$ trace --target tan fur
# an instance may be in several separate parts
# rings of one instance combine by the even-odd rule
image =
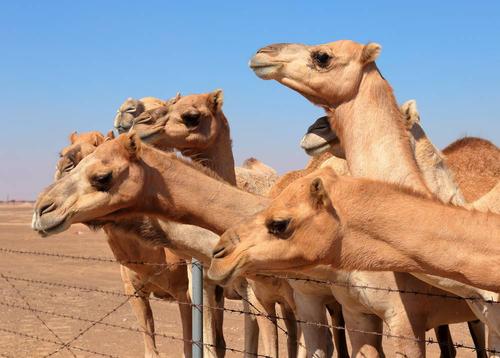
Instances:
[[[138,296],[131,299],[131,305],[142,329],[146,332],[143,336],[146,357],[154,357],[158,356],[154,334],[154,321],[148,297],[153,293],[158,297],[173,297],[179,304],[185,337],[190,337],[191,315],[185,304],[190,302],[188,295],[188,280],[185,261],[168,249],[153,246],[149,247],[143,245],[144,237],[150,237],[156,240],[169,234],[163,232],[157,220],[144,217],[139,217],[132,219],[119,221],[105,226],[104,230],[108,238],[108,243],[116,259],[123,263],[121,267],[121,274],[126,294],[135,295],[137,290]],[[82,159],[90,154],[108,138],[108,140],[114,139],[114,134],[111,130],[105,138],[100,132],[91,132],[78,135],[75,131],[70,137],[70,145],[62,150],[55,177],[61,178],[68,174]],[[153,264],[165,264],[167,267],[151,265],[132,264],[135,262],[145,262]],[[190,346],[186,345],[185,353],[189,353]],[[71,162],[71,166],[63,165]]]
[[[446,156],[448,165],[453,171],[458,184],[464,192],[466,200],[470,202],[476,200],[494,187],[500,179],[500,151],[498,147],[489,141],[480,138],[466,137],[452,143],[443,150],[443,154]]]
[[[273,79],[297,91],[314,103],[325,108],[329,114],[331,127],[335,129],[344,148],[350,171],[355,176],[367,177],[411,187],[427,195],[431,195],[422,178],[412,152],[409,138],[402,121],[402,115],[398,108],[390,85],[384,80],[372,59],[378,55],[378,51],[371,51],[370,47],[377,48],[377,46],[366,46],[349,41],[339,41],[323,45],[309,46],[294,44],[272,45],[258,51],[252,60],[250,65],[259,77],[266,79]],[[323,67],[316,63],[314,54],[318,52],[331,54],[330,62]],[[366,56],[367,51],[376,56]]]
[[[230,129],[228,121],[223,112],[223,90],[216,90],[210,93],[189,95],[183,97],[179,97],[169,105],[167,110],[158,115],[153,114],[148,121],[142,121],[139,115],[134,129],[139,136],[145,136],[146,141],[158,146],[176,148],[195,162],[207,167],[224,180],[246,191],[258,194],[266,194],[272,184],[277,178],[276,172],[253,158],[246,162],[247,168],[235,168],[230,135]],[[284,280],[255,279],[248,281],[254,292],[253,304],[261,305],[267,314],[275,315],[275,306],[278,302],[292,317],[294,304],[290,286]],[[276,350],[277,337],[274,329],[265,318],[256,317],[263,334],[264,342],[264,354],[274,356],[278,354]],[[296,338],[289,339],[289,351],[293,356],[296,349]],[[186,115],[190,119],[191,123],[186,121]],[[258,169],[248,169],[249,165]],[[293,322],[288,322],[291,330]],[[146,112],[142,115],[147,116]]]

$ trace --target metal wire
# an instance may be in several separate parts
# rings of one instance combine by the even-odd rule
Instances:
[[[34,335],[29,334],[15,331],[3,328],[0,328],[0,332],[2,332],[10,334],[32,339],[43,342],[50,343],[57,345],[61,345],[61,343]],[[84,352],[89,353],[100,356],[112,358],[120,358],[119,356],[102,353],[84,348],[76,346],[72,346],[73,350],[78,350]]]
[[[149,333],[138,328],[127,326],[120,325],[101,321],[99,322],[90,319],[68,314],[53,312],[55,311],[47,311],[25,306],[13,304],[8,302],[4,302],[0,301],[0,305],[8,307],[32,312],[42,314],[85,322],[94,323],[104,326],[108,327],[121,329],[137,333],[145,334]],[[162,333],[156,333],[155,331],[155,336],[178,341],[192,343],[194,341]],[[226,350],[236,353],[243,353],[253,355],[257,357],[268,358],[272,358],[266,355],[252,354],[235,348],[227,347],[226,346]],[[203,345],[211,347],[216,348],[216,346],[211,344],[203,343]],[[54,341],[49,341],[52,343],[61,345],[61,343],[57,343]],[[77,349],[74,345],[71,347]],[[199,343],[198,341],[193,343]]]
[[[456,300],[481,301],[490,304],[500,304],[500,301],[494,300],[493,298],[489,299],[474,296],[462,297],[454,295],[446,294],[424,292],[387,287],[381,287],[366,285],[359,285],[331,280],[324,280],[309,278],[290,276],[292,275],[279,275],[261,274],[257,276],[270,277],[284,279],[307,282],[332,286],[336,286],[348,288],[355,288],[393,293],[419,295]],[[118,263],[124,265],[130,264],[173,267],[179,265],[187,264],[186,262],[168,263],[156,263],[140,261],[120,261],[112,258],[72,255],[57,253],[35,251],[17,250],[0,247],[0,253],[6,253],[28,255],[43,256],[72,259],[76,260],[100,262],[111,263]]]
[[[96,325],[101,325],[143,333],[145,332],[136,328],[117,325],[102,321],[115,312],[125,304],[133,297],[138,297],[137,293],[142,290],[152,277],[131,295],[122,292],[72,285],[63,283],[11,276],[2,274],[3,278],[12,285],[11,281],[22,281],[28,283],[43,285],[116,296],[127,298],[99,319],[94,321],[84,318],[65,314],[34,309],[24,300],[26,307],[18,306],[0,301],[0,305],[14,307],[21,309],[30,310],[35,313],[42,313],[92,323],[72,339],[65,343],[44,339],[42,340],[59,345],[58,349],[46,356],[46,358],[68,347],[79,351],[84,349],[71,344]],[[480,300],[492,304],[500,303],[494,300],[487,300],[477,297],[461,297],[444,294],[439,294],[380,287],[365,285],[354,285],[349,283],[290,276],[286,275],[260,275],[262,276],[309,282],[319,284],[340,286],[388,292],[430,296],[457,300]],[[160,271],[153,275],[157,275],[172,266],[176,266],[182,263],[169,264],[165,263],[152,263],[135,261],[123,262],[110,258],[86,256],[70,255],[55,253],[34,251],[16,250],[5,248],[0,248],[1,253],[55,257],[77,260],[111,263],[152,265],[163,267]],[[428,344],[440,344],[431,338],[424,339],[387,333],[346,328],[323,323],[306,321],[296,319],[297,323],[347,331],[352,332],[375,335],[389,338],[413,341]],[[203,305],[203,307],[234,313],[264,317],[272,321],[280,331],[289,337],[288,332],[273,320],[286,320],[286,318],[275,315],[268,315],[262,312],[245,298],[240,296],[240,298],[250,304],[256,312],[246,312],[241,310]],[[181,338],[159,333],[154,333],[159,337],[193,343],[192,341]],[[476,351],[475,347],[459,343],[449,344],[458,349],[465,349]],[[28,338],[36,339],[41,337],[33,336],[4,329],[0,329],[6,332],[23,335]],[[226,350],[237,353],[250,354],[244,351],[232,348],[226,348]],[[171,301],[173,303],[192,305],[188,302]],[[166,302],[162,299],[151,297],[150,300]],[[484,349],[487,353],[499,353],[494,350]],[[110,357],[116,356],[98,353],[94,354]],[[205,346],[217,347],[204,343]],[[262,354],[257,357],[267,357]],[[296,342],[303,347],[302,343]],[[86,349],[90,353],[94,353]]]
[[[0,272],[0,277],[2,277],[11,287],[11,288],[15,290],[17,295],[22,299],[26,306],[30,308],[30,304],[26,298],[16,286],[11,282],[9,280],[6,276],[1,273]],[[35,313],[34,315],[42,324],[59,342],[60,343],[64,343],[57,333],[49,327],[47,323],[37,314]],[[72,350],[68,347],[65,348],[69,351],[72,356],[76,358],[76,356]]]

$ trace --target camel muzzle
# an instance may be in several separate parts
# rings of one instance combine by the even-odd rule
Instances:
[[[257,51],[257,54],[266,54],[270,56],[277,55],[284,47],[290,45],[287,43],[278,43],[276,44],[272,44],[262,48]]]

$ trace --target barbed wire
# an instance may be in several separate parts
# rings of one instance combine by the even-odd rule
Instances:
[[[72,255],[59,253],[47,252],[36,251],[20,250],[0,247],[0,252],[5,253],[27,255],[63,258],[84,261],[90,261],[106,263],[111,263],[125,265],[144,265],[166,267],[164,266],[171,267],[183,265],[187,265],[187,261],[180,261],[173,263],[160,263],[140,261],[124,260],[121,261],[114,258],[106,257],[83,256],[81,255]]]
[[[11,282],[9,280],[3,273],[0,273],[0,277],[5,280],[22,300],[27,307],[31,307],[27,299],[26,298],[16,286]],[[64,343],[57,333],[49,327],[47,323],[37,314],[35,313],[34,315],[37,319],[59,342],[60,343]],[[66,348],[74,358],[76,358],[76,356],[72,350],[71,351],[70,347],[66,347]]]
[[[129,301],[133,296],[131,295],[119,304],[103,315],[97,320],[93,322],[87,327],[79,332],[75,337],[65,343],[65,345],[55,350],[43,358],[47,358],[56,354],[60,351],[65,347],[69,345],[81,337],[91,329],[98,324],[129,302]],[[153,278],[160,275],[169,268],[169,265],[164,266],[158,271],[148,276],[146,280],[142,282],[140,287],[135,289],[133,295],[136,295],[142,290],[146,287],[146,285],[150,283]]]
[[[393,293],[416,295],[420,295],[439,298],[457,300],[480,301],[490,304],[500,304],[500,301],[495,300],[494,298],[486,299],[482,297],[472,296],[463,297],[444,293],[434,293],[388,287],[382,287],[367,285],[362,285],[332,280],[324,280],[305,277],[301,277],[285,275],[260,274],[256,276],[268,277],[306,282],[331,286],[336,286],[348,288],[355,288]],[[113,258],[88,256],[70,255],[58,253],[34,251],[18,250],[0,247],[0,253],[6,253],[26,255],[43,256],[63,258],[86,261],[91,261],[109,263],[118,263],[124,265],[130,264],[174,267],[180,265],[186,265],[189,263],[180,261],[175,263],[158,263],[139,261],[120,261]]]
[[[267,277],[312,283],[330,286],[337,286],[347,288],[355,288],[393,293],[428,296],[446,299],[477,301],[482,301],[489,304],[500,304],[500,302],[492,298],[490,299],[474,296],[469,296],[465,297],[447,294],[425,292],[388,287],[384,287],[365,285],[361,285],[338,281],[330,280],[325,280],[303,277],[298,277],[286,275],[259,274],[255,276]]]
[[[73,315],[63,313],[59,313],[54,311],[48,311],[26,306],[19,305],[7,302],[0,301],[0,305],[3,306],[37,313],[42,314],[85,322],[92,323],[96,321],[90,319]],[[110,323],[100,321],[102,322],[97,322],[97,324],[108,327],[122,329],[136,333],[147,334],[149,333],[139,328]],[[166,334],[159,332],[155,332],[155,336],[178,341],[192,343],[198,343],[191,340],[186,339]],[[243,353],[253,355],[257,357],[266,358],[272,358],[265,355],[253,354],[245,351],[230,347],[226,347],[225,350],[230,351],[236,353]],[[204,346],[208,346],[213,348],[217,348],[216,346],[208,343],[203,343]],[[52,342],[56,344],[55,340],[50,342]]]
[[[103,294],[126,297],[126,299],[99,319],[94,321],[74,316],[45,311],[40,313],[59,315],[65,315],[69,318],[86,321],[92,324],[66,343],[47,340],[61,347],[45,357],[48,357],[68,347],[79,350],[72,343],[96,325],[104,325],[109,327],[129,329],[123,326],[103,322],[103,320],[115,312],[125,304],[133,297],[138,297],[138,293],[142,290],[152,277],[158,275],[172,265],[176,265],[180,263],[170,264],[165,264],[141,262],[128,262],[138,264],[151,264],[157,266],[163,266],[161,270],[149,276],[148,280],[132,294],[126,294],[121,292],[67,284],[12,276],[2,274],[3,279],[22,281],[29,283],[38,284]],[[309,282],[317,284],[332,285],[398,293],[433,296],[450,299],[479,300],[494,304],[500,303],[499,301],[482,299],[477,297],[461,297],[449,295],[396,289],[389,287],[377,287],[366,285],[354,285],[348,283],[284,275],[280,276],[274,275],[262,275],[260,276]],[[304,321],[297,319],[297,323],[353,332],[380,336],[389,338],[413,341],[428,344],[440,344],[431,338],[423,339],[380,332],[346,328],[325,323]],[[17,250],[0,248],[0,252],[18,254],[44,256],[111,263],[120,263],[119,261],[109,258],[86,256],[70,255],[46,252]],[[273,320],[287,320],[287,318],[276,315],[269,315],[262,312],[249,301],[240,296],[240,298],[250,304],[256,312],[248,312],[240,310],[219,307],[201,306],[212,309],[241,314],[248,314],[267,318],[273,322],[281,332],[288,336],[288,332]],[[476,352],[476,347],[460,343],[448,344],[459,349],[468,349]],[[185,342],[198,343],[176,337],[163,334],[154,334],[161,337],[181,340]],[[193,303],[171,300],[168,302],[191,305]],[[232,348],[226,349],[236,353],[250,353]],[[498,353],[496,350],[483,349],[487,353]],[[150,299],[166,302],[163,299],[152,297]],[[133,330],[143,333],[143,331],[130,327]],[[209,344],[202,343],[206,346],[218,347]],[[21,309],[29,309],[29,304]],[[262,355],[256,355],[260,357],[267,357]],[[297,341],[299,345],[303,344]],[[5,302],[0,304],[5,305]]]
[[[0,332],[2,332],[14,335],[32,339],[43,342],[50,343],[57,345],[62,345],[56,341],[48,339],[34,335],[2,328],[0,328]],[[72,346],[73,350],[78,350],[84,352],[89,353],[100,356],[112,358],[120,358],[119,356],[103,353],[77,346]]]

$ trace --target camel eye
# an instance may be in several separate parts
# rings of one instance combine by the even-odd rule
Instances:
[[[182,118],[182,122],[187,126],[185,127],[192,128],[199,126],[201,114],[198,112],[187,112],[189,113],[184,113],[181,118]]]
[[[135,113],[137,109],[136,107],[131,107],[127,108],[124,112],[129,113]]]
[[[289,226],[290,220],[291,219],[287,219],[285,220],[272,220],[267,223],[268,232],[271,234],[275,235],[280,236],[286,233]]]
[[[99,191],[107,191],[109,190],[112,179],[112,172],[111,172],[104,174],[94,175],[91,179],[91,183],[93,187],[94,187]]]
[[[324,68],[328,67],[330,63],[332,58],[328,53],[319,51],[317,52],[313,52],[311,56],[314,63],[316,65],[322,68]]]

